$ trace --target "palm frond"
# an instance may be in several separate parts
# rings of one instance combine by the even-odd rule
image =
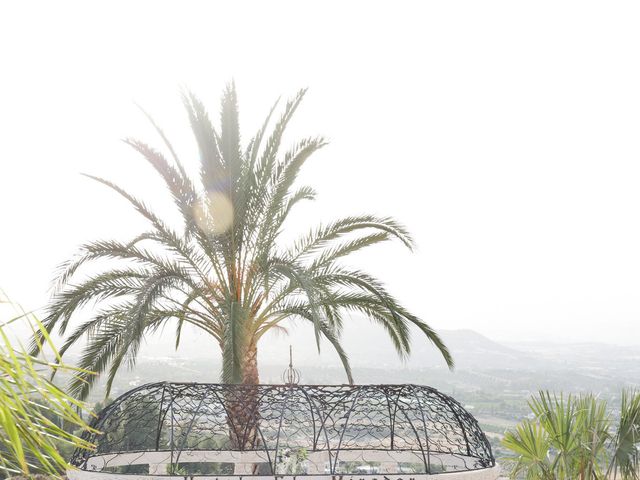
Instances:
[[[85,405],[65,393],[47,377],[57,369],[73,375],[81,371],[62,363],[53,363],[33,357],[10,340],[4,329],[7,323],[0,324],[0,452],[0,475],[7,477],[19,475],[28,476],[38,473],[44,473],[60,479],[69,465],[59,451],[60,447],[65,444],[78,448],[91,450],[95,447],[72,431],[78,429],[85,432],[92,431],[82,418],[82,411],[88,411]],[[60,356],[47,331],[34,315],[21,312],[8,323],[24,322],[35,332],[39,332],[47,349],[59,360]],[[63,423],[72,428],[62,428]]]
[[[314,254],[325,247],[331,242],[348,234],[360,230],[371,229],[385,232],[401,241],[408,248],[413,249],[413,241],[407,230],[400,224],[391,218],[385,217],[380,218],[370,215],[365,215],[361,216],[351,216],[335,221],[328,225],[316,228],[300,239],[288,250],[289,255],[295,258]]]

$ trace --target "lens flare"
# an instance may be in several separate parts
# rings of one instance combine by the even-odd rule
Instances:
[[[208,192],[206,197],[201,199],[194,207],[194,215],[197,223],[201,229],[210,234],[216,235],[220,235],[228,231],[233,223],[234,215],[233,206],[231,201],[226,194],[218,191]]]

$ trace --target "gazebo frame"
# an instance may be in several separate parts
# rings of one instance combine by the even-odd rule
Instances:
[[[215,478],[226,476],[358,476],[410,477],[456,473],[477,473],[472,478],[497,478],[497,469],[490,445],[475,419],[454,399],[430,387],[415,385],[235,385],[161,382],[141,386],[124,394],[100,412],[91,425],[100,434],[87,434],[85,438],[96,445],[96,451],[76,450],[70,462],[79,469],[69,472],[71,480],[80,480],[90,473],[94,477],[130,476],[144,478],[165,476]]]

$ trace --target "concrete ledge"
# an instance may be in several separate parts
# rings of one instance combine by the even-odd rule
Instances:
[[[189,480],[193,479],[202,480],[275,480],[365,480],[466,480],[497,480],[500,473],[500,468],[497,464],[495,467],[477,470],[426,475],[427,474],[403,474],[399,475],[393,474],[351,475],[288,475],[266,476],[254,476],[250,475],[244,476],[229,475],[209,476],[144,475],[116,474],[112,473],[87,471],[75,469],[67,471],[68,480]]]

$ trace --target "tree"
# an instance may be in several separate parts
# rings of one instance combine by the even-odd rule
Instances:
[[[298,318],[313,325],[318,349],[323,336],[335,348],[351,383],[352,377],[348,357],[339,340],[346,312],[357,312],[385,328],[401,358],[410,354],[410,325],[415,325],[440,351],[451,368],[454,362],[440,338],[429,326],[398,303],[379,280],[365,272],[343,266],[339,261],[357,251],[395,238],[410,249],[414,244],[405,228],[391,218],[369,215],[349,216],[315,228],[289,246],[279,238],[290,212],[302,201],[315,199],[315,192],[309,186],[295,187],[297,174],[312,154],[326,145],[325,139],[315,137],[302,139],[281,155],[282,135],[304,96],[304,89],[286,104],[280,117],[269,130],[277,101],[261,127],[242,149],[235,85],[227,87],[222,97],[219,129],[215,128],[200,100],[187,91],[182,97],[199,150],[200,180],[191,179],[163,130],[145,113],[158,133],[170,158],[139,140],[125,139],[161,176],[181,217],[181,225],[173,226],[136,197],[106,179],[91,177],[124,197],[148,221],[148,229],[127,243],[109,240],[91,242],[81,247],[79,254],[61,266],[55,295],[45,322],[48,331],[57,327],[66,338],[62,353],[86,335],[89,341],[80,362],[82,368],[100,373],[108,369],[107,392],[123,362],[133,365],[144,334],[155,331],[170,321],[175,321],[177,347],[184,324],[194,325],[212,337],[223,353],[222,382],[252,385],[259,383],[257,356],[258,343],[269,330],[285,331],[284,321]],[[69,325],[74,314],[87,305],[95,306],[91,318],[70,332]],[[72,393],[86,397],[95,377],[78,378],[71,386]],[[100,273],[79,275],[86,264],[102,265]]]
[[[30,476],[35,473],[44,473],[58,477],[64,472],[68,465],[60,451],[71,448],[81,448],[92,449],[92,445],[69,431],[76,429],[87,430],[87,426],[78,412],[84,410],[84,405],[66,394],[48,379],[52,370],[62,370],[75,375],[78,371],[62,363],[42,324],[32,314],[22,313],[0,324],[0,478],[18,475]],[[16,348],[7,333],[7,327],[24,320],[36,331],[40,332],[48,348],[58,360],[55,364],[29,355],[24,349]],[[10,303],[0,290],[0,303],[6,305]]]
[[[571,396],[565,397],[542,392],[528,402],[536,419],[524,421],[513,430],[506,433],[502,443],[515,454],[505,459],[511,467],[511,478],[519,478],[552,480],[617,478],[618,474],[624,480],[637,480],[640,476],[639,448],[640,444],[640,394],[626,391],[622,395],[621,408],[617,426],[612,428],[612,416],[607,410],[607,403],[591,395]]]

